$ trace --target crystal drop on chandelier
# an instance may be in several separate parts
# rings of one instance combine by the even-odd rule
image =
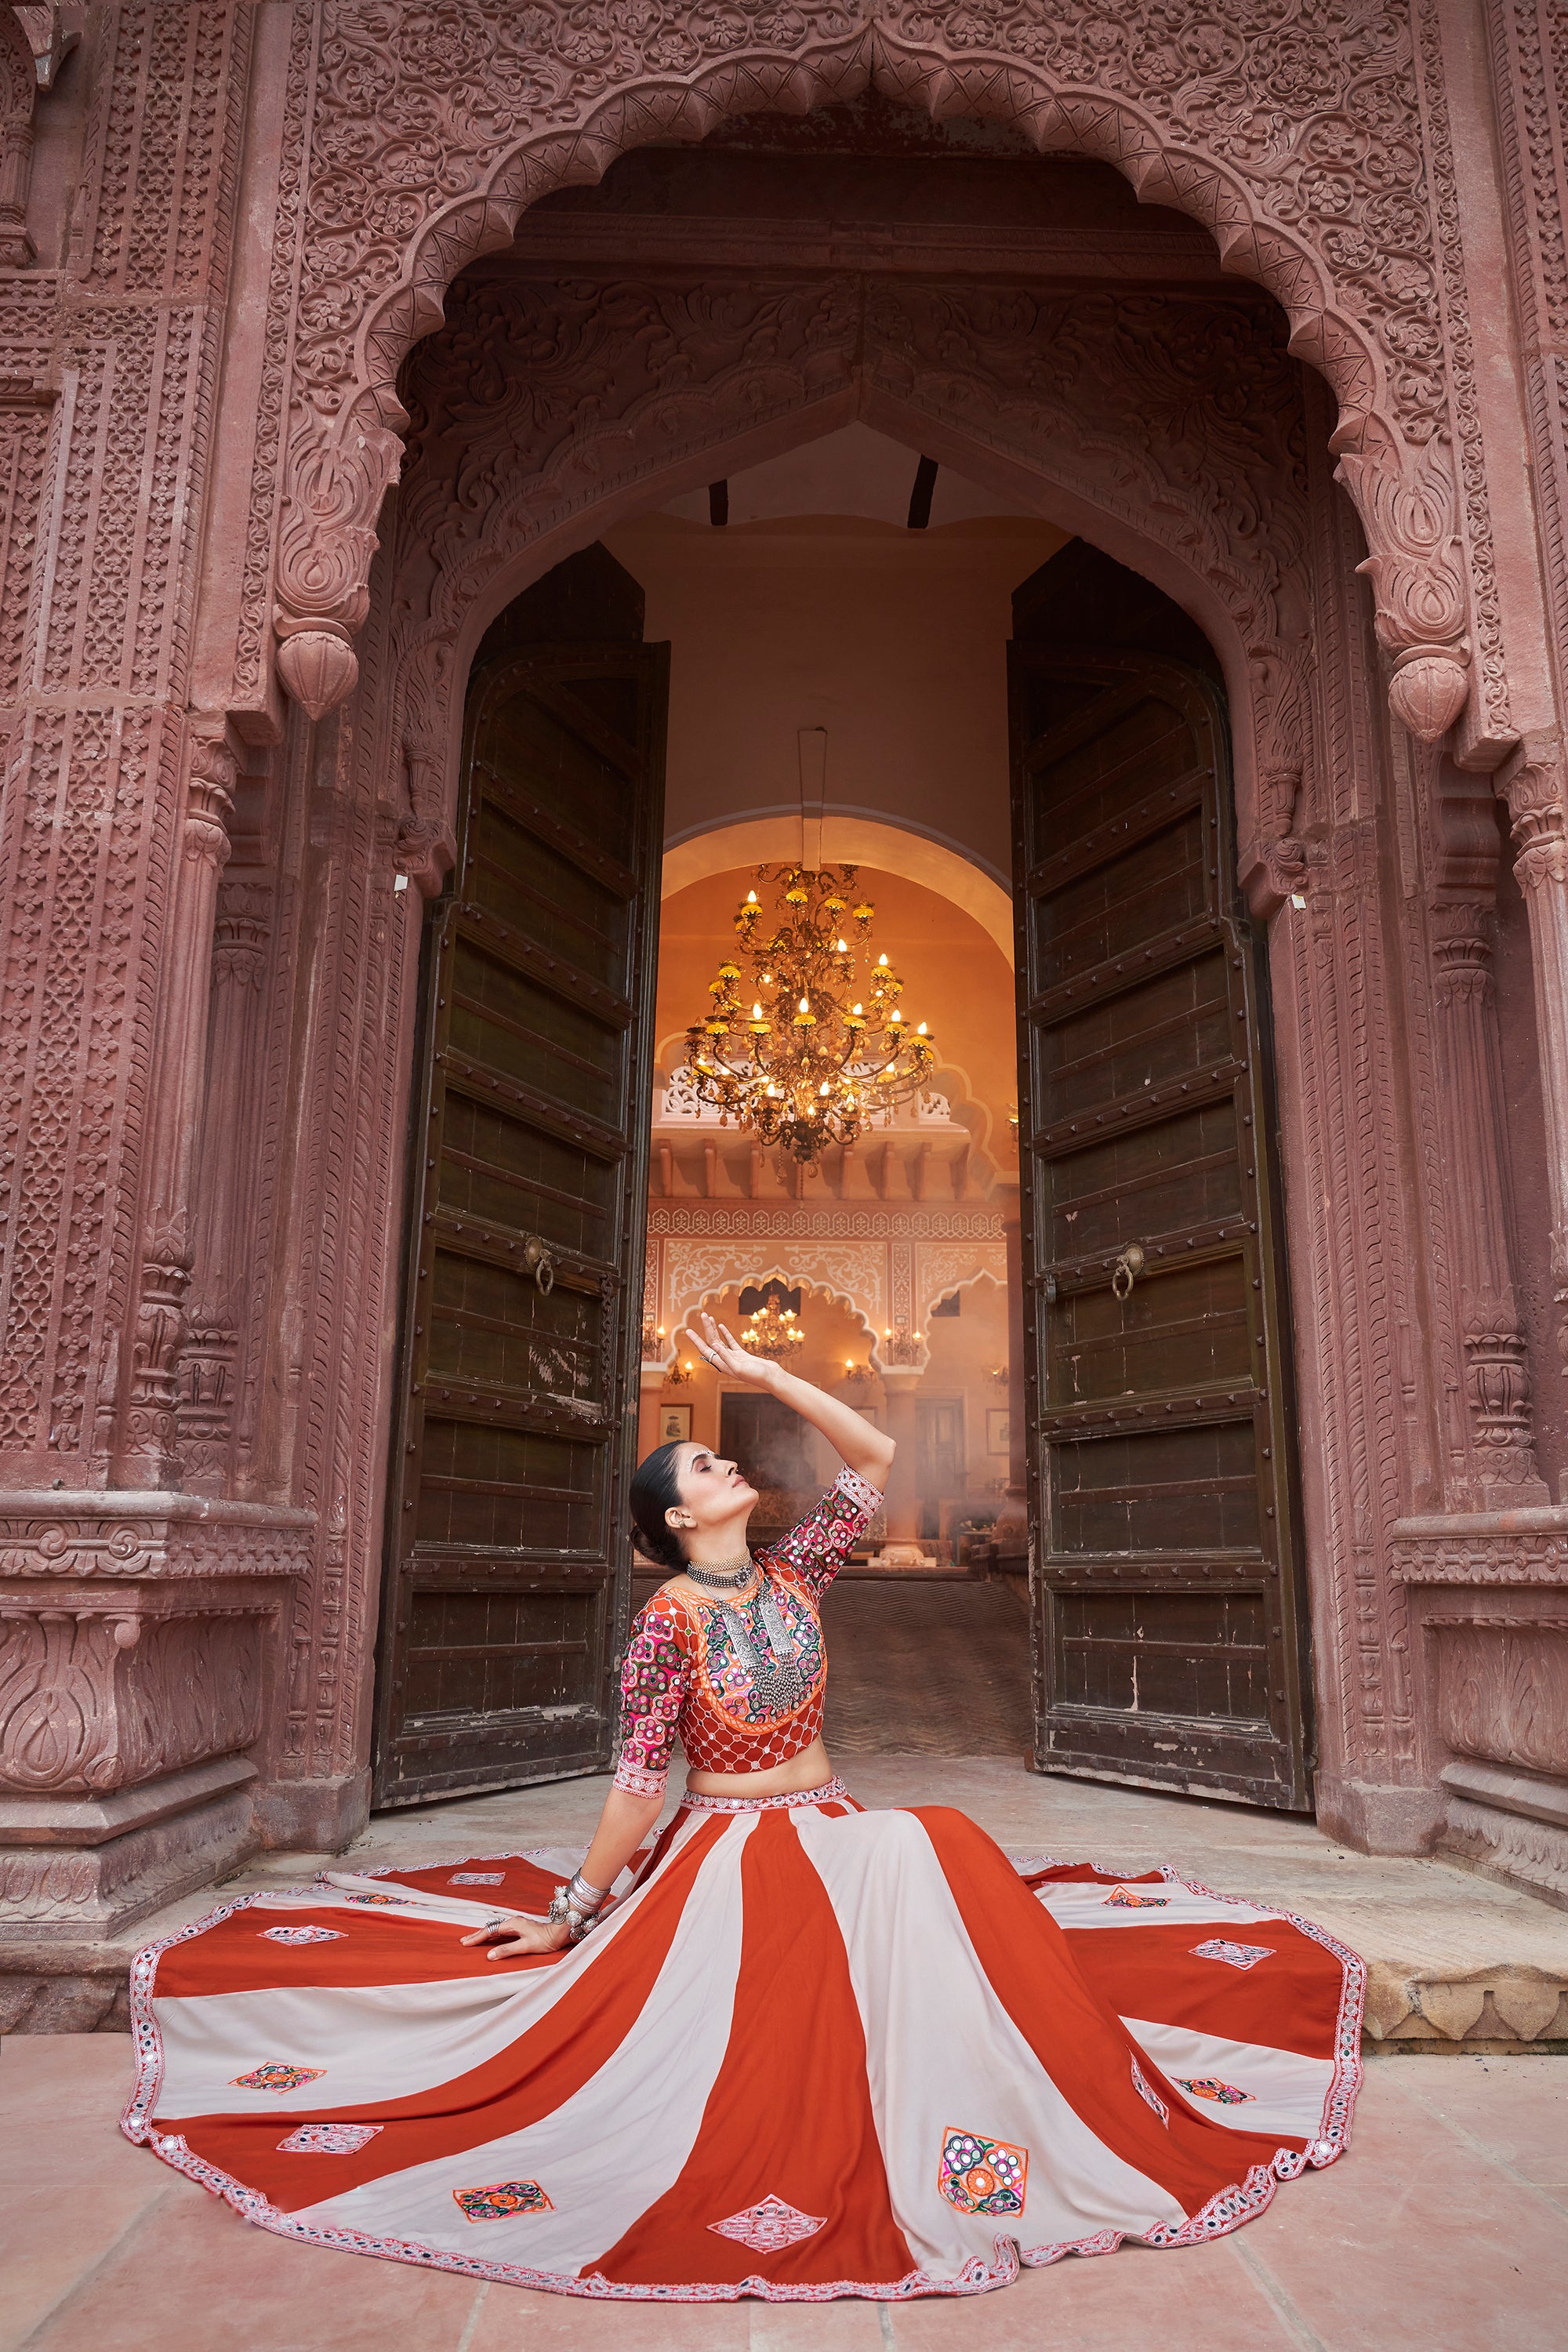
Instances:
[[[885,951],[871,960],[868,936],[876,908],[867,899],[854,903],[856,868],[759,867],[757,880],[775,886],[774,928],[763,937],[763,909],[753,888],[734,917],[740,957],[752,971],[743,989],[742,962],[726,960],[710,986],[710,1010],[687,1032],[695,1094],[765,1144],[782,1146],[806,1166],[816,1162],[826,1145],[852,1143],[870,1118],[926,1091],[936,1053],[924,1021],[911,1033],[898,1002],[904,986]],[[840,922],[847,910],[857,937],[852,946]],[[866,960],[859,998],[856,996],[858,958]]]

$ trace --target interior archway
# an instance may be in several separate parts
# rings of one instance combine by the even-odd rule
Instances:
[[[1011,890],[970,855],[909,826],[892,826],[875,819],[832,812],[822,822],[821,854],[825,861],[878,867],[925,887],[971,914],[1012,964],[1014,914]],[[714,875],[765,862],[779,863],[799,854],[799,818],[779,814],[749,818],[673,840],[667,836],[661,887],[664,898]]]

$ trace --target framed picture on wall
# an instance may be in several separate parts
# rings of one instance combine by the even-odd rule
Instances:
[[[986,1445],[988,1454],[1005,1455],[1010,1452],[1010,1407],[988,1407],[986,1411]]]
[[[659,1412],[659,1442],[663,1444],[690,1442],[693,1409],[690,1402],[662,1403]]]

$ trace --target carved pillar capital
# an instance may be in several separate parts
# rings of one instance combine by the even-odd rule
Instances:
[[[228,826],[233,812],[233,796],[237,767],[237,753],[221,721],[200,716],[192,721],[184,837],[185,853],[210,864],[216,876],[226,864],[230,852]]]
[[[1490,901],[1462,898],[1439,898],[1432,909],[1433,944],[1436,990],[1440,1001],[1450,1002],[1462,995],[1484,1003],[1489,994],[1496,935],[1495,908]]]
[[[1388,698],[1395,718],[1422,743],[1436,743],[1462,713],[1470,692],[1470,649],[1464,634],[1465,610],[1458,497],[1451,464],[1442,445],[1435,442],[1401,460],[1387,446],[1344,451],[1337,470],[1361,511],[1370,552],[1358,568],[1373,584],[1377,639],[1394,662]]]
[[[402,452],[400,436],[385,427],[363,425],[348,427],[343,439],[305,437],[290,450],[283,496],[275,586],[274,627],[279,642],[278,670],[287,690],[313,720],[344,701],[357,681],[358,663],[352,644],[368,612],[368,579],[377,541],[376,519],[385,491],[397,478]]]

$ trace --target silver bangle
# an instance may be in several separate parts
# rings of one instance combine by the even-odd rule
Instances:
[[[609,1890],[594,1887],[579,1871],[574,1873],[566,1891],[567,1899],[574,1908],[591,1914],[597,1913],[607,1898]]]
[[[577,1904],[567,1886],[557,1886],[546,1916],[552,1923],[567,1925],[570,1942],[574,1944],[581,1941],[595,1922],[597,1906],[585,1908]]]

